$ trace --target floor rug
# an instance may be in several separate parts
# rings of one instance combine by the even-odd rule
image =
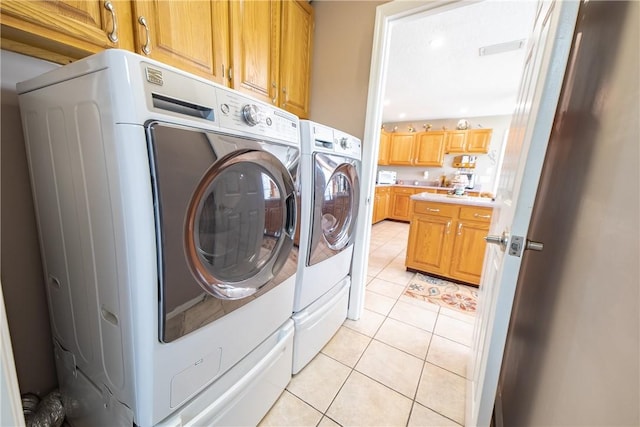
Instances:
[[[475,314],[478,294],[476,288],[451,282],[419,273],[417,273],[411,281],[404,293],[407,296],[436,304],[468,314]]]

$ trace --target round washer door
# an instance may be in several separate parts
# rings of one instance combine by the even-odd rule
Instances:
[[[187,211],[185,229],[185,250],[189,267],[202,288],[212,295],[226,299],[240,299],[253,294],[275,277],[283,266],[293,245],[293,236],[296,224],[296,208],[294,186],[291,176],[282,163],[273,155],[264,151],[247,150],[233,153],[223,158],[209,169],[194,192]]]

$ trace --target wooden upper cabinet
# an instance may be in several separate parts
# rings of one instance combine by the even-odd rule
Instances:
[[[488,153],[492,134],[492,129],[474,129],[470,130],[462,130],[448,131],[446,132],[447,136],[446,151],[448,153]]]
[[[2,48],[59,63],[68,63],[108,48],[120,48],[132,51],[243,92],[305,118],[309,118],[311,57],[314,25],[314,10],[308,1],[300,0],[89,0],[82,1],[59,0],[0,0],[0,21],[2,32]]]
[[[108,48],[122,48],[131,50],[133,46],[133,36],[131,6],[129,0],[96,0],[74,1],[66,0],[48,1],[3,0],[0,4],[0,20],[2,27],[2,48],[28,54],[60,63],[68,62]]]
[[[280,8],[281,4],[279,0],[254,1],[250,0],[235,0],[230,2],[231,14],[231,25],[230,32],[231,36],[232,72],[231,76],[232,88],[251,95],[265,102],[277,105],[279,100],[278,95],[280,43]]]
[[[461,153],[465,152],[466,148],[466,143],[467,131],[463,130],[459,131],[447,131],[446,140],[446,151],[449,153]]]
[[[389,164],[394,165],[413,165],[413,148],[416,134],[411,132],[395,132],[390,134],[389,160]]]
[[[283,0],[282,6],[280,77],[280,107],[302,118],[309,118],[309,105],[311,61],[314,20],[314,11],[308,1]]]
[[[472,153],[488,153],[491,140],[492,133],[492,129],[476,129],[468,131],[467,139],[467,152]]]
[[[416,136],[414,152],[414,165],[419,166],[442,166],[444,162],[444,156],[446,141],[446,133],[442,131],[419,132]]]
[[[390,138],[390,134],[384,130],[381,130],[380,139],[379,151],[378,156],[378,165],[389,165],[389,156]]]
[[[181,69],[210,79],[222,84],[226,84],[225,75],[229,62],[228,57],[228,3],[223,1],[134,1],[133,5],[136,19],[136,40],[135,51],[140,54]]]

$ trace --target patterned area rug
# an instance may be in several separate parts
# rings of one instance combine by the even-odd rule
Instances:
[[[425,275],[416,273],[404,293],[407,296],[436,304],[468,314],[475,314],[478,294],[477,289],[473,287],[455,283]]]

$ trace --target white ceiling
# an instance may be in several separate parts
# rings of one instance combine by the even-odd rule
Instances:
[[[393,27],[391,33],[389,63],[385,93],[385,104],[383,108],[383,123],[429,119],[458,118],[511,114],[514,108],[526,47],[526,42],[533,24],[536,8],[536,1],[508,1],[488,0],[444,12],[401,21]],[[479,57],[479,48],[521,39],[525,39],[524,47],[514,51]]]

